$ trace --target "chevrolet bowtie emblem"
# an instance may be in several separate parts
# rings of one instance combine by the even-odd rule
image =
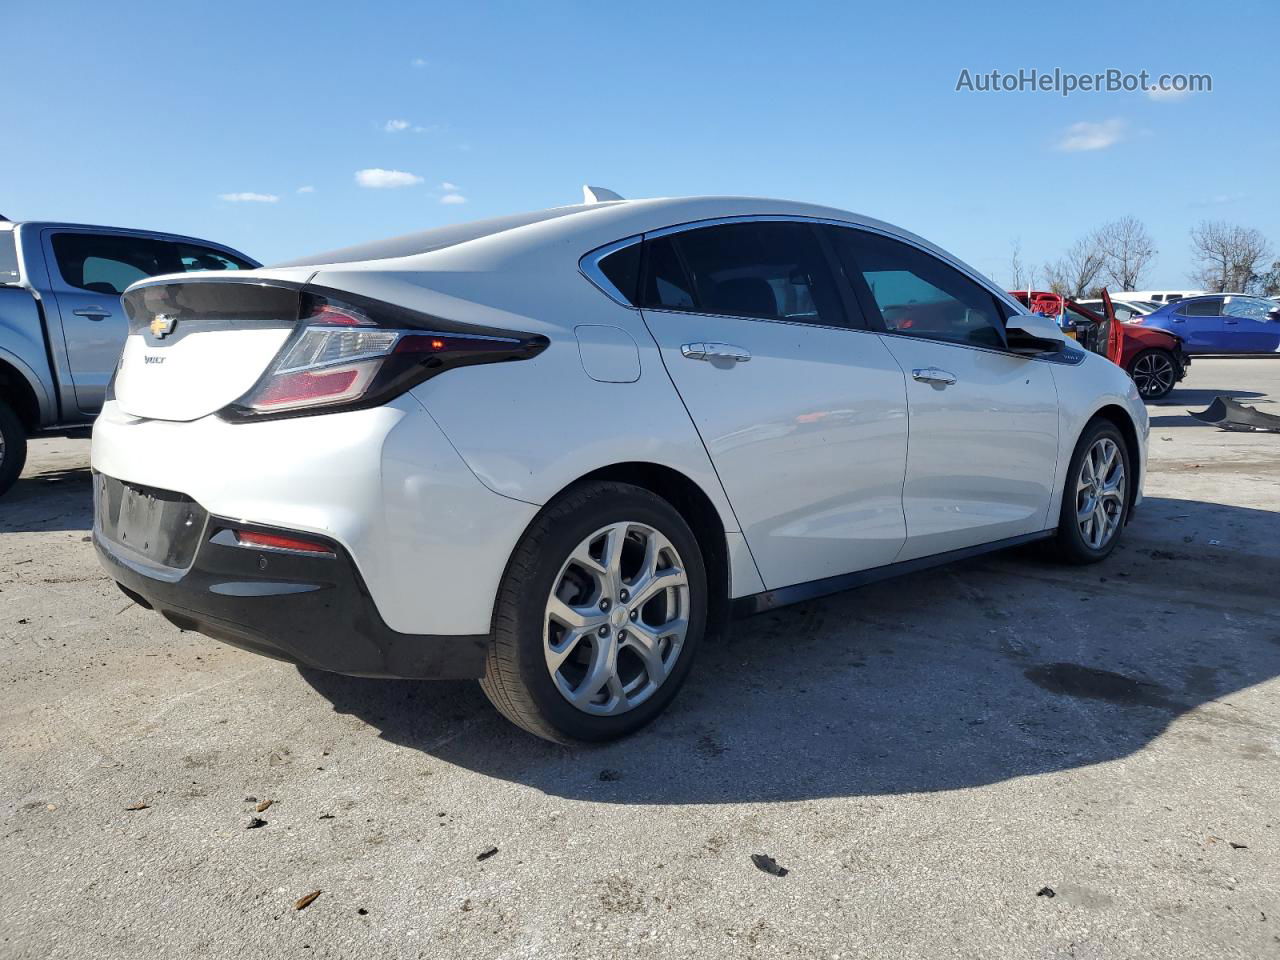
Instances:
[[[156,338],[160,339],[173,332],[176,325],[176,319],[172,316],[161,314],[157,314],[150,323],[150,329],[152,333]]]

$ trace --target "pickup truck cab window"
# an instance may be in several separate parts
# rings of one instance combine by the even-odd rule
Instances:
[[[52,238],[52,245],[58,269],[64,282],[69,286],[105,295],[120,295],[132,283],[148,277],[179,270],[171,245],[148,238],[101,234],[58,233]]]
[[[202,246],[178,242],[175,247],[182,272],[207,271],[243,270],[254,268],[252,264],[225,252]]]

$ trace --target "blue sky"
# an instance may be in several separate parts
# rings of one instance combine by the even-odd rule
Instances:
[[[447,223],[577,201],[584,181],[607,186],[629,197],[710,194],[775,196],[824,203],[879,217],[917,231],[1004,282],[1013,239],[1033,264],[1057,257],[1072,240],[1107,220],[1131,213],[1145,222],[1160,248],[1149,286],[1183,286],[1189,269],[1188,229],[1201,219],[1222,219],[1261,229],[1280,248],[1280,73],[1276,69],[1280,4],[1239,1],[1226,10],[1203,3],[950,4],[888,3],[390,3],[118,3],[9,0],[2,15],[6,72],[0,169],[0,212],[14,219],[62,219],[179,231],[226,242],[266,262]],[[959,72],[1034,68],[1085,73],[1109,69],[1212,74],[1214,92],[1160,101],[1138,93],[957,93]],[[400,187],[360,185],[359,170],[396,171],[422,179]],[[398,179],[366,173],[366,183]]]

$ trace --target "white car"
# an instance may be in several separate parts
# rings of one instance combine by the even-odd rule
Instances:
[[[761,199],[695,198],[598,202],[454,226],[233,275],[179,275],[138,282],[124,296],[132,331],[93,439],[97,551],[126,594],[183,628],[313,668],[374,677],[477,678],[498,710],[531,732],[553,740],[604,740],[634,731],[666,707],[686,677],[700,642],[728,619],[1013,545],[1049,539],[1068,562],[1106,558],[1140,496],[1149,421],[1132,381],[1121,369],[1065,340],[1052,321],[1030,315],[996,285],[927,241],[884,223],[827,207]]]

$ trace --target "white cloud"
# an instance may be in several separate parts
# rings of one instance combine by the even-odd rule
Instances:
[[[279,197],[277,195],[252,192],[239,192],[218,195],[220,200],[236,203],[244,202],[267,203],[275,203],[279,201]]]
[[[456,192],[460,189],[457,185],[447,181],[440,183],[440,190],[451,193]]]
[[[422,68],[427,67],[428,61],[420,56],[411,60],[411,66],[415,68]]]
[[[1246,199],[1248,195],[1244,193],[1230,193],[1228,194],[1218,194],[1195,202],[1191,205],[1198,207],[1214,206],[1232,204],[1239,202]]]
[[[1187,89],[1178,90],[1171,87],[1153,87],[1145,92],[1149,99],[1161,102],[1173,102],[1185,99],[1191,95],[1191,91]]]
[[[355,174],[355,178],[358,185],[368,188],[392,188],[412,186],[423,182],[423,178],[414,174],[397,170],[389,170],[378,168],[359,169]]]
[[[447,193],[440,198],[440,204],[453,205],[465,204],[468,201],[466,197],[457,193]]]
[[[1100,123],[1088,122],[1078,122],[1070,126],[1057,144],[1057,149],[1069,152],[1101,150],[1112,146],[1123,138],[1126,130],[1126,122],[1119,118],[1112,118]]]
[[[315,192],[315,187],[311,185],[304,185],[297,188],[296,193],[301,194],[309,194]]]
[[[411,125],[409,121],[401,119],[391,119],[386,122],[384,126],[384,130],[390,133],[401,132],[409,128]]]

